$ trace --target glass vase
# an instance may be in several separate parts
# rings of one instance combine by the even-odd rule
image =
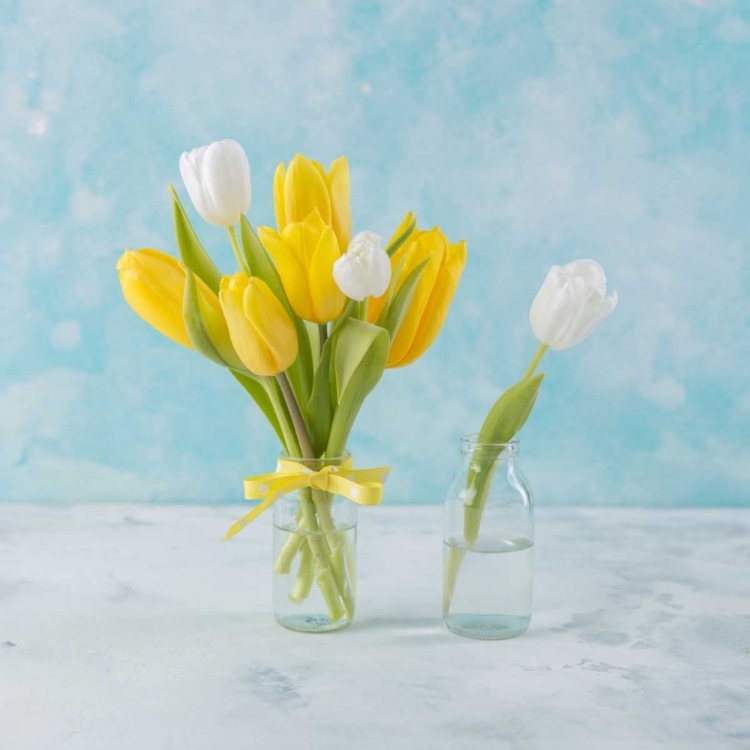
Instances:
[[[329,492],[315,489],[302,489],[280,497],[273,505],[273,600],[275,617],[278,623],[291,630],[314,633],[337,630],[347,626],[353,618],[356,600],[356,559],[357,505],[347,499]],[[308,471],[318,471],[327,466],[337,468],[346,457],[331,459],[292,459]]]
[[[518,466],[519,441],[497,444],[478,443],[475,435],[462,439],[463,466],[451,484],[444,504],[443,619],[450,632],[466,637],[487,640],[511,638],[526,632],[531,619],[532,601],[534,538],[533,503],[529,486]]]

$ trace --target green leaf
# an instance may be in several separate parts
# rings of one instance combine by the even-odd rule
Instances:
[[[232,374],[257,404],[273,428],[282,445],[286,445],[284,435],[272,401],[265,388],[257,376],[247,373],[243,374],[236,371],[232,370]],[[275,382],[270,385],[275,388]]]
[[[504,449],[503,445],[512,440],[525,424],[534,406],[544,375],[542,372],[535,377],[522,380],[503,393],[493,406],[483,424],[476,443],[488,445],[474,455],[467,481],[467,489],[470,493],[471,500],[466,503],[464,510],[464,535],[466,542],[470,545],[474,543],[478,537],[482,517],[495,471],[495,461]]]
[[[173,201],[173,215],[176,238],[179,251],[183,263],[206,283],[214,292],[218,294],[222,275],[203,247],[189,220],[180,200],[173,186],[170,183],[169,188]]]
[[[417,219],[415,215],[412,221],[401,234],[390,243],[386,249],[387,254],[392,257],[407,240],[413,232],[416,227]]]
[[[478,437],[477,443],[500,444],[509,442],[522,429],[532,410],[545,374],[541,373],[535,377],[522,380],[503,393],[493,406],[483,424]]]
[[[282,304],[294,323],[297,332],[299,352],[296,361],[287,372],[296,397],[300,403],[306,403],[310,396],[313,378],[313,360],[309,337],[305,323],[294,312],[287,297],[280,277],[268,253],[247,218],[243,215],[241,219],[241,237],[243,249],[251,275],[263,280]]]
[[[321,353],[320,361],[314,377],[312,392],[306,410],[310,441],[315,455],[319,456],[325,452],[334,412],[330,383],[330,371],[331,355],[333,347],[333,338],[329,338],[326,342]]]
[[[407,259],[404,255],[393,270],[389,286],[387,299],[381,310],[381,314],[379,318],[383,316],[388,307],[390,307],[396,292],[397,283]]]
[[[406,278],[390,303],[381,312],[377,324],[387,330],[392,340],[394,339],[408,310],[418,282],[430,258],[428,257],[413,269]]]
[[[327,456],[338,456],[345,450],[350,431],[365,399],[378,383],[384,371],[390,346],[390,337],[386,330],[372,324],[350,318],[335,335],[335,342],[332,346],[331,359],[332,368],[331,377],[337,401],[326,451]]]
[[[222,366],[231,366],[223,358],[212,342],[205,324],[202,310],[203,300],[198,291],[196,278],[193,272],[188,269],[186,273],[186,280],[183,299],[183,317],[189,338],[195,349],[205,357]]]
[[[281,279],[269,255],[247,217],[242,215],[240,225],[242,246],[251,275],[259,278],[264,281],[275,295],[282,303],[289,314],[294,314],[285,293]]]

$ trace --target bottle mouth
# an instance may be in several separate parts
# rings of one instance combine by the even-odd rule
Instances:
[[[474,433],[463,436],[461,440],[461,452],[465,455],[470,455],[476,453],[505,453],[512,456],[518,454],[520,449],[520,441],[514,438],[510,441],[503,443],[479,442],[479,433]]]

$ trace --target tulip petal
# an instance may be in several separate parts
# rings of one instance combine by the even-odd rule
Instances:
[[[331,202],[332,228],[336,234],[341,251],[345,252],[349,246],[352,230],[350,203],[350,182],[348,160],[342,156],[332,162],[326,178]]]
[[[275,215],[278,231],[282,231],[287,224],[285,207],[284,192],[286,170],[284,163],[279,163],[274,175],[273,192],[274,207]]]
[[[418,237],[406,248],[406,261],[400,275],[402,279],[406,279],[415,267],[425,259],[429,258],[416,287],[410,306],[392,343],[388,361],[388,367],[395,367],[406,357],[414,342],[423,316],[440,273],[447,252],[446,241],[441,231],[437,228],[426,232],[420,232]],[[393,256],[394,261],[398,259],[400,251]]]
[[[339,289],[350,299],[361,301],[368,297],[379,297],[386,293],[389,286],[392,271],[390,259],[383,248],[383,237],[373,232],[365,231],[357,234],[352,240],[346,252],[334,263],[333,276]]]
[[[243,273],[239,273],[231,277],[224,277],[219,295],[220,303],[225,316],[233,346],[238,356],[248,370],[258,375],[273,375],[270,354],[267,348],[245,316],[243,299],[250,277]]]
[[[209,198],[215,209],[215,213],[212,223],[227,227],[234,225],[249,208],[251,199],[250,173],[248,160],[243,148],[235,140],[223,140],[209,145],[204,157],[204,163],[202,173],[204,188],[204,198]]]
[[[585,281],[579,277],[568,279],[563,275],[556,281],[558,285],[548,304],[546,315],[547,321],[546,328],[550,347],[557,350],[562,350],[574,345],[577,327],[586,307],[586,301],[585,297],[587,293]]]
[[[327,323],[341,315],[346,305],[347,299],[336,283],[333,276],[333,265],[341,255],[336,237],[331,227],[326,227],[321,234],[309,268],[310,288],[315,316],[312,320],[318,323]]]
[[[249,280],[243,296],[243,307],[245,316],[268,351],[272,372],[260,373],[274,375],[287,369],[296,359],[298,352],[298,340],[294,325],[280,302],[266,284],[256,277]]]
[[[138,315],[164,335],[187,348],[193,348],[187,333],[182,315],[182,303],[185,281],[185,270],[175,258],[159,251],[151,249],[143,249],[135,252],[127,251],[120,259],[117,265],[118,273],[125,299]]]
[[[210,222],[214,207],[204,194],[202,178],[202,165],[204,156],[209,146],[203,146],[188,152],[183,152],[180,158],[179,165],[180,173],[192,203],[200,216],[205,220]]]
[[[389,298],[393,298],[408,274],[403,274],[403,268],[413,243],[417,241],[423,232],[421,232],[411,225],[415,222],[415,217],[410,211],[401,223],[388,244],[387,251],[391,258],[392,273],[389,288],[383,295],[370,299],[368,304],[367,317],[369,322],[376,323],[380,316],[383,309]],[[406,239],[402,240],[407,229],[409,230]],[[392,249],[398,241],[398,245],[394,250]],[[418,264],[412,264],[412,269]]]
[[[539,340],[556,350],[568,349],[584,340],[617,305],[617,294],[606,298],[606,277],[601,266],[593,260],[581,259],[562,266],[552,266],[532,304],[529,314],[532,329]]]
[[[310,160],[313,166],[316,168],[323,178],[325,182],[327,178],[325,169],[319,161],[315,160]]]
[[[389,256],[393,256],[411,236],[415,233],[417,217],[413,212],[409,211],[401,223],[386,247],[386,251]]]
[[[293,310],[299,317],[311,321],[314,311],[306,272],[301,260],[290,245],[275,231],[268,227],[259,227],[258,230],[261,241],[273,259],[282,281],[286,295]],[[295,225],[289,225],[285,231],[293,234]]]
[[[302,155],[298,154],[292,160],[287,171],[284,184],[285,213],[287,222],[299,222],[304,220],[313,210],[318,209],[323,220],[327,224],[331,224],[331,205],[326,182],[318,169],[313,165],[311,161]]]
[[[328,226],[322,219],[317,209],[308,215],[304,221],[289,224],[281,234],[283,241],[295,254],[304,268],[309,268],[321,234]]]
[[[447,260],[441,269],[427,304],[422,314],[419,326],[408,354],[399,361],[397,366],[405,366],[422,356],[432,344],[440,332],[447,318],[449,309],[454,297],[466,263],[466,244],[464,240],[450,247]]]
[[[606,275],[601,265],[594,260],[586,259],[580,259],[567,264],[563,268],[563,272],[569,277],[582,277],[588,288],[596,289],[601,292],[602,298],[606,293]]]

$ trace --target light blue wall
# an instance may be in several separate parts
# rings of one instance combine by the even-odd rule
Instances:
[[[387,502],[438,503],[458,458],[458,436],[477,429],[493,399],[519,376],[536,347],[527,321],[528,306],[550,265],[583,256],[599,259],[620,296],[620,307],[593,337],[578,348],[547,356],[547,383],[523,436],[523,458],[540,503],[707,505],[748,503],[750,418],[749,255],[750,206],[750,3],[727,0],[594,0],[439,3],[427,0],[398,0],[384,4],[243,2],[208,0],[9,0],[0,6],[0,499],[65,503],[73,500],[221,502],[240,499],[242,476],[270,469],[276,451],[272,436],[231,378],[208,362],[162,338],[135,317],[121,297],[114,266],[124,246],[174,250],[166,182],[179,182],[179,152],[218,138],[235,137],[249,151],[254,189],[251,221],[271,223],[270,184],[275,164],[299,151],[327,162],[344,152],[351,161],[355,228],[390,233],[408,208],[417,211],[424,226],[440,223],[452,239],[467,238],[470,260],[450,319],[439,341],[415,367],[389,372],[362,414],[352,446],[359,462],[394,466]],[[233,259],[221,230],[199,226],[207,245],[228,271]]]

